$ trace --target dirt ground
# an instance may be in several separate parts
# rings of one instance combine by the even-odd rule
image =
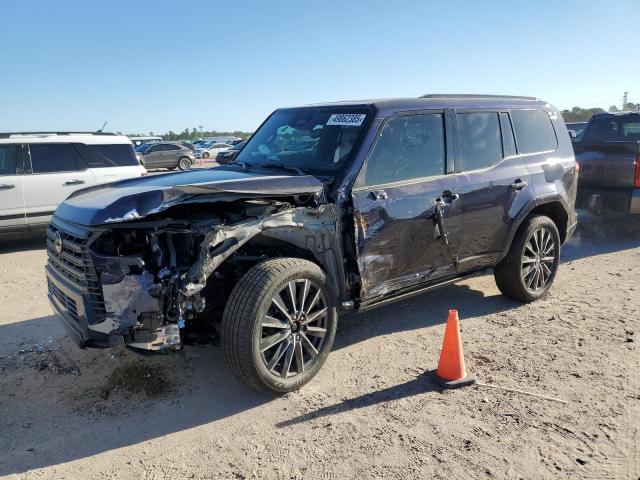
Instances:
[[[189,347],[173,355],[143,357],[124,351],[80,350],[69,340],[48,307],[43,271],[46,256],[40,239],[0,243],[0,475],[12,478],[171,479],[194,478],[431,478],[454,479],[483,478],[640,478],[640,219],[621,218],[604,221],[582,214],[578,234],[563,248],[563,263],[549,297],[525,306],[502,297],[488,274],[365,314],[341,319],[333,352],[318,376],[300,391],[280,398],[256,393],[234,379],[226,368],[221,350],[212,346]],[[424,373],[436,367],[447,309],[459,309],[467,366],[483,384],[454,391],[440,391]],[[490,387],[485,384],[547,395],[550,399]]]

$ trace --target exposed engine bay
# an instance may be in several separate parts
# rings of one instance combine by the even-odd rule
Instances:
[[[336,220],[335,207],[331,204],[319,204],[315,195],[293,197],[290,201],[267,199],[243,199],[230,202],[187,202],[172,206],[163,212],[135,221],[112,222],[100,228],[101,232],[89,249],[102,290],[106,314],[105,320],[89,327],[93,330],[112,336],[122,336],[127,346],[134,349],[150,351],[178,349],[186,342],[215,341],[227,298],[238,279],[253,265],[261,260],[297,250],[300,256],[312,255],[335,272],[342,259],[336,257]]]

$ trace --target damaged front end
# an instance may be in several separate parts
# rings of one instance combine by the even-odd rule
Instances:
[[[48,247],[49,261],[47,267],[50,301],[68,330],[80,345],[103,347],[123,342],[130,348],[145,351],[176,350],[185,343],[216,340],[227,296],[241,275],[256,262],[282,253],[283,248],[316,257],[319,261],[339,265],[339,249],[335,247],[337,226],[335,206],[322,201],[322,185],[318,182],[313,188],[290,195],[272,191],[214,191],[207,185],[180,187],[183,197],[172,195],[171,202],[148,209],[149,214],[109,219],[94,226],[81,226],[55,216],[48,230]]]

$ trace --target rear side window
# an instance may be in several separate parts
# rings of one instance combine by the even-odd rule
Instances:
[[[16,175],[16,145],[0,145],[0,176],[5,175]]]
[[[372,152],[367,161],[364,181],[365,185],[376,185],[432,176],[443,175],[445,171],[445,148],[443,122],[443,114],[425,114],[423,115],[402,116],[391,119],[387,122]]]
[[[127,166],[133,166],[138,165],[138,161],[135,155],[132,145],[123,144],[103,145],[95,145],[79,144],[75,146],[81,154],[85,162],[89,168],[101,168]]]
[[[164,149],[166,151],[174,151],[181,150],[181,148],[179,146],[171,144],[165,144]]]
[[[32,144],[29,146],[31,155],[32,169],[33,173],[49,173],[58,172],[79,171],[84,169],[85,167],[81,162],[77,154],[69,144]]]
[[[511,110],[511,116],[515,132],[518,151],[521,154],[529,154],[555,150],[557,147],[557,139],[549,115],[545,111],[539,110]]]
[[[631,140],[633,141],[640,140],[640,120],[636,121],[627,121],[622,123],[622,127],[621,131],[624,140]]]
[[[501,134],[498,112],[476,112],[472,113],[456,113],[460,147],[460,158],[456,163],[456,171],[471,171],[486,168],[497,163],[503,158]]]

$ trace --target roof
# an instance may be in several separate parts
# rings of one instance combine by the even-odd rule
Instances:
[[[379,110],[387,110],[391,111],[398,110],[437,109],[452,108],[466,109],[481,108],[530,108],[534,107],[558,111],[545,101],[533,97],[469,94],[435,94],[418,97],[354,100],[347,101],[329,102],[304,105],[308,107],[363,107],[372,106]]]
[[[594,114],[593,117],[616,117],[633,116],[635,117],[640,116],[640,112],[636,111],[621,111],[617,112],[605,112]]]
[[[0,133],[0,144],[29,143],[73,143],[96,144],[131,144],[129,138],[123,135],[117,135],[112,133],[86,132],[16,132],[12,133]]]

